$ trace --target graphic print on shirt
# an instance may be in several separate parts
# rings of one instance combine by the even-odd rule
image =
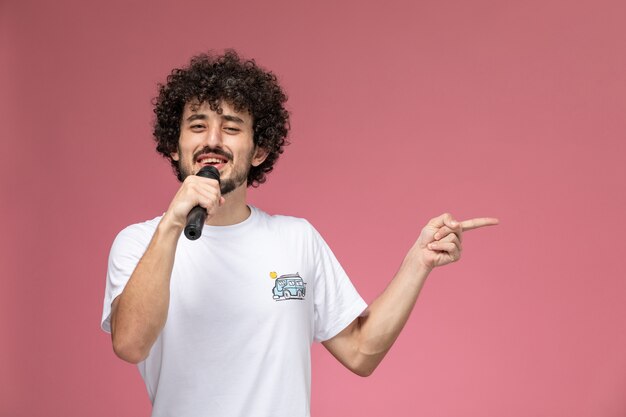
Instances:
[[[272,290],[273,299],[277,301],[286,300],[304,300],[306,293],[306,284],[300,276],[299,273],[291,274],[287,274],[279,276],[276,272],[271,272],[270,277],[275,280],[275,284]]]

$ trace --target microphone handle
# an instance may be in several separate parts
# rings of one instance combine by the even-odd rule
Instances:
[[[187,223],[184,229],[185,236],[190,240],[196,240],[201,236],[204,224],[206,220],[207,213],[205,208],[197,205],[188,213],[187,219]],[[214,166],[204,166],[196,175],[207,178],[215,179],[219,182],[220,181],[219,172]]]

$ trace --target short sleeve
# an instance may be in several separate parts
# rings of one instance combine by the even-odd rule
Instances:
[[[316,263],[315,286],[315,294],[314,339],[319,342],[327,340],[335,336],[366,310],[367,304],[358,293],[340,264],[329,247],[317,231],[313,228],[313,247],[315,252],[314,257]]]
[[[150,232],[145,230],[146,224],[130,226],[120,232],[114,241],[109,256],[101,325],[102,330],[111,333],[110,317],[111,313],[111,305],[114,299],[121,294],[130,277],[146,249],[152,236]]]

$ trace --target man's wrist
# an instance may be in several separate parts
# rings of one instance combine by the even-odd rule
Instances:
[[[158,233],[167,235],[172,233],[178,236],[181,234],[185,226],[185,223],[183,223],[168,212],[166,212],[163,216],[157,227]]]
[[[414,275],[420,278],[425,278],[429,275],[433,268],[433,267],[428,265],[424,260],[422,250],[418,248],[414,247],[406,256],[405,261],[410,267],[413,271]]]

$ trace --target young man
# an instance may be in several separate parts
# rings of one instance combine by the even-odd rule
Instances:
[[[263,183],[285,145],[290,120],[284,105],[286,98],[274,75],[228,51],[222,56],[203,55],[193,58],[188,68],[174,70],[160,90],[155,109],[156,117],[154,132],[158,151],[168,159],[182,184],[163,216],[124,229],[115,240],[109,259],[102,328],[111,332],[114,352],[128,362],[137,363],[153,404],[153,416],[309,416],[310,395],[310,344],[317,339],[347,368],[363,377],[371,374],[394,342],[408,318],[426,277],[433,268],[460,259],[462,231],[498,223],[494,218],[475,219],[458,223],[448,213],[429,221],[388,287],[369,307],[358,294],[325,242],[306,220],[283,216],[272,216],[246,204],[247,187]],[[192,242],[182,235],[189,211],[198,204],[206,210],[207,218],[201,238]],[[193,175],[208,164],[219,169],[220,181]]]

